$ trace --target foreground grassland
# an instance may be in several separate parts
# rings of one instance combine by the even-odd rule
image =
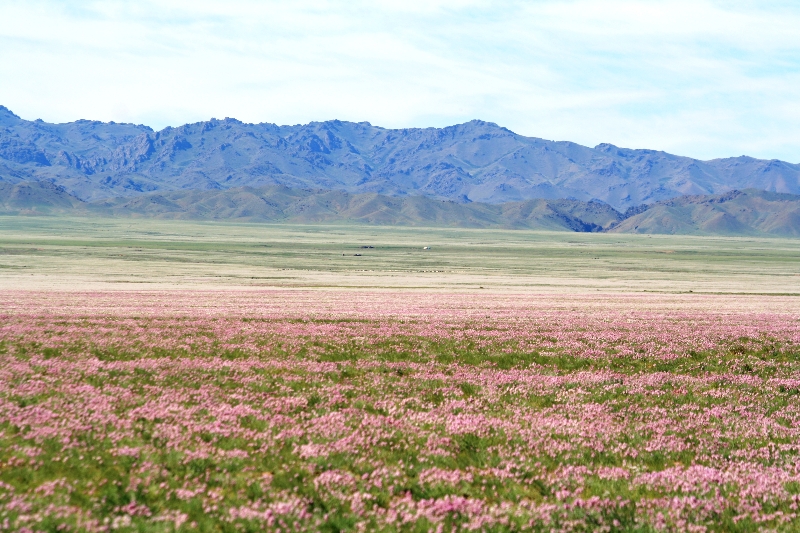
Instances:
[[[297,226],[130,220],[74,219],[47,217],[0,217],[0,288],[63,288],[115,287],[159,288],[196,286],[373,287],[555,291],[619,290],[688,292],[800,293],[800,240],[778,239],[586,234],[488,230],[392,228],[348,226]]]
[[[800,240],[633,236],[512,231],[216,224],[187,222],[0,217],[0,531],[40,532],[449,531],[798,531],[800,522]]]
[[[797,298],[773,296],[767,313],[754,297],[680,295],[552,296],[432,293],[409,299],[406,291],[238,291],[65,293],[8,291],[0,296],[3,313],[0,340],[0,525],[5,531],[454,531],[793,531],[800,527],[800,316]]]

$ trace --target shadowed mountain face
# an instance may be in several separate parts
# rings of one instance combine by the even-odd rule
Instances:
[[[533,199],[572,198],[585,201],[597,199],[621,210],[644,203],[652,203],[684,195],[715,194],[748,187],[777,192],[800,194],[800,165],[742,157],[703,161],[650,150],[631,150],[604,144],[591,148],[571,143],[524,137],[491,123],[476,121],[445,128],[388,130],[363,123],[332,121],[293,126],[243,123],[233,119],[211,120],[156,132],[145,126],[87,121],[59,124],[24,121],[0,105],[0,180],[9,183],[33,180],[49,180],[84,200],[140,195],[147,192],[191,189],[210,190],[277,185],[293,188],[329,189],[357,193],[376,193],[388,196],[419,196],[462,203],[475,202],[495,204]]]
[[[64,188],[48,182],[27,182],[23,181],[15,184],[4,183],[0,182],[0,213],[11,214],[40,214],[81,212],[87,204],[67,192]]]
[[[613,227],[612,232],[633,233],[743,235],[771,235],[789,237],[800,237],[800,196],[749,189],[742,191],[733,191],[722,195],[706,196],[686,196],[652,205],[645,211],[630,217]]]
[[[466,227],[481,228],[496,227],[596,232],[622,220],[622,215],[606,204],[573,200],[549,200],[539,199],[501,204],[470,203],[466,204],[417,196],[397,198],[370,193],[354,194],[333,190],[297,190],[281,186],[251,187],[201,191],[195,190],[169,191],[87,202],[77,199],[62,188],[47,182],[21,182],[14,184],[0,184],[0,214],[60,214],[88,216],[198,220],[220,220],[256,222],[311,223],[351,223],[384,225]]]
[[[688,196],[627,210],[624,214],[601,202],[537,199],[496,204],[474,202],[466,204],[417,196],[407,197],[390,197],[373,193],[352,194],[335,190],[298,190],[276,185],[258,188],[244,187],[221,190],[189,190],[154,192],[132,197],[121,197],[85,202],[71,195],[63,188],[48,182],[21,182],[14,184],[0,183],[0,214],[58,214],[139,218],[299,223],[350,223],[384,225],[530,229],[583,232],[658,233],[687,234],[800,236],[800,196],[755,190],[733,191],[720,195]]]

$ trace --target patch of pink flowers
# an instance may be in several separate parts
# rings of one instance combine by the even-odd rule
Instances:
[[[316,531],[322,528],[351,530],[638,530],[677,531],[791,529],[800,526],[800,303],[795,298],[681,295],[566,295],[269,290],[261,291],[56,293],[4,292],[0,302],[0,531],[66,529],[81,531],[181,530],[239,528]]]

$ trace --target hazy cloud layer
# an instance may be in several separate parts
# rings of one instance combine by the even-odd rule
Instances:
[[[228,115],[250,122],[300,123],[333,118],[371,122],[385,127],[442,126],[477,118],[496,122],[525,135],[571,140],[590,146],[605,141],[628,147],[653,148],[704,158],[744,154],[800,162],[800,7],[796,2],[626,1],[551,1],[505,2],[440,0],[279,2],[236,0],[217,2],[191,0],[73,2],[0,0],[0,102],[25,118],[64,121],[85,118],[145,123],[156,128]]]

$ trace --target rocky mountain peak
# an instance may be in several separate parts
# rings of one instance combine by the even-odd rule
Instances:
[[[25,121],[0,105],[0,181],[51,180],[84,200],[136,195],[144,192],[189,189],[220,190],[238,187],[277,185],[291,187],[377,193],[394,197],[421,196],[464,203],[472,202],[497,203],[535,199],[574,198],[581,201],[600,200],[619,210],[690,194],[718,194],[750,187],[784,193],[800,193],[800,165],[744,157],[703,161],[657,151],[621,148],[607,142],[591,148],[568,142],[521,136],[492,122],[475,120],[443,128],[386,129],[363,122],[333,120],[288,126],[267,123],[250,124],[228,117],[154,131],[145,126],[84,120],[63,124]]]

